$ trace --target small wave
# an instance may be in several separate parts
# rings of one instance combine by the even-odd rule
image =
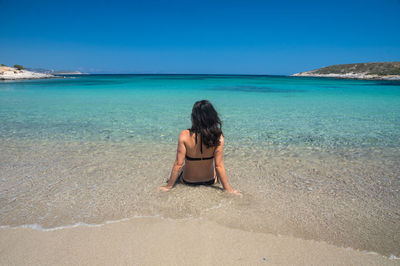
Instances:
[[[5,225],[0,226],[0,229],[10,229],[27,228],[36,230],[41,231],[53,231],[72,228],[81,227],[99,227],[103,226],[107,224],[122,222],[138,218],[153,218],[160,217],[160,215],[156,215],[152,216],[136,216],[129,218],[125,218],[117,220],[112,220],[104,221],[103,223],[95,224],[91,224],[82,222],[78,222],[74,224],[70,225],[61,226],[48,228],[44,228],[42,225],[38,224],[26,224],[17,226],[13,226]]]

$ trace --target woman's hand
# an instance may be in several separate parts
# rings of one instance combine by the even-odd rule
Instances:
[[[160,192],[168,191],[171,190],[172,187],[166,186],[162,186],[160,187],[159,187],[156,189]]]
[[[232,190],[228,190],[228,192],[237,196],[243,196],[242,191],[240,190],[234,189],[230,189]]]

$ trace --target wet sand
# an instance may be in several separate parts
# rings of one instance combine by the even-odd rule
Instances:
[[[79,227],[62,229],[51,231],[40,231],[26,228],[0,229],[0,246],[1,252],[0,265],[152,265],[400,265],[400,260],[390,259],[381,255],[359,251],[349,248],[338,247],[322,242],[298,239],[293,237],[251,232],[224,227],[205,219],[176,220],[157,218],[136,218],[130,220],[112,223],[96,227]]]
[[[301,149],[297,147],[285,147],[273,150],[262,147],[237,148],[231,145],[227,146],[225,153],[225,162],[229,180],[234,188],[240,188],[245,194],[241,199],[222,192],[219,187],[190,187],[178,185],[168,193],[157,193],[156,188],[167,180],[175,153],[175,145],[155,145],[135,143],[89,142],[36,142],[1,143],[0,166],[0,225],[14,227],[30,225],[34,228],[52,228],[83,223],[94,224],[140,216],[156,216],[173,219],[206,219],[225,227],[252,232],[286,235],[309,240],[323,241],[334,245],[379,253],[388,257],[392,254],[399,257],[400,235],[400,192],[400,170],[398,149],[372,150],[335,150],[331,153],[310,149]]]

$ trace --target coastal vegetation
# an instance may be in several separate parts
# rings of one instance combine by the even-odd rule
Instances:
[[[17,70],[21,70],[25,68],[21,65],[17,64],[16,63],[13,67],[17,69]]]
[[[363,73],[373,75],[400,75],[400,62],[378,62],[376,63],[360,63],[348,64],[332,65],[318,69],[313,73],[320,74],[327,74],[331,73],[340,74],[344,74],[352,72],[353,73]]]
[[[361,63],[345,64],[333,65],[309,71],[298,73],[292,76],[303,76],[326,77],[346,78],[367,79],[391,79],[396,80],[400,79],[400,62],[378,62],[374,63]]]

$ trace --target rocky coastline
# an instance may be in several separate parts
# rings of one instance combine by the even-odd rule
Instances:
[[[291,76],[308,77],[324,77],[331,78],[354,79],[379,80],[400,80],[400,62],[380,62],[378,63],[363,63],[351,64],[333,65],[309,71],[302,72],[291,75]]]
[[[0,80],[11,80],[32,79],[37,79],[52,78],[56,78],[58,77],[51,74],[50,74],[34,72],[23,69],[17,69],[12,67],[4,66],[0,66]]]

